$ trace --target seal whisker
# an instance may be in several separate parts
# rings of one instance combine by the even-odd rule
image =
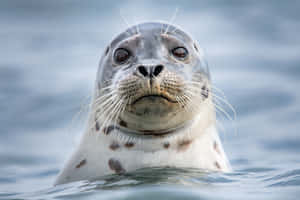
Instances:
[[[227,132],[224,125],[223,126],[223,121],[228,120],[227,117],[225,117],[223,113],[216,108],[215,107],[216,117],[217,117],[216,122],[217,126],[219,126],[224,133],[225,135]],[[218,118],[221,118],[221,120],[218,120]]]
[[[226,116],[230,121],[234,121],[234,120],[224,109],[219,106],[215,104],[213,105]]]
[[[116,94],[117,93],[113,91],[108,94],[106,94],[98,98],[94,101],[94,106],[100,105],[98,104],[105,105],[108,101],[109,103],[110,98],[113,98]]]
[[[163,34],[164,24],[165,23],[159,23],[161,24],[160,29],[160,34]]]
[[[189,100],[189,101],[191,105],[192,106],[188,106],[190,107],[190,112],[195,113],[197,113],[200,108],[201,108],[200,105],[199,105],[194,101],[196,100],[192,100],[194,99],[189,96],[189,95],[185,95],[184,97]],[[194,109],[195,108],[197,109]]]
[[[108,115],[103,124],[101,130],[104,132],[102,133],[108,134],[111,132],[109,131],[105,131],[106,128],[108,127],[108,128],[112,126],[113,127],[115,127],[115,123],[116,122],[112,123],[114,120],[117,114],[118,110],[118,106],[120,103],[119,101],[118,104],[110,111],[113,111],[109,114]]]
[[[228,106],[235,115],[236,118],[236,112],[234,108],[229,102],[225,94],[221,89],[216,87],[217,86],[212,85],[211,88],[212,86],[212,94],[216,96],[215,97],[219,99],[225,104],[227,105],[225,106]],[[217,92],[220,93],[221,96],[218,95]]]
[[[185,93],[189,93],[187,94],[192,95],[190,96],[194,98],[198,98],[200,99],[202,95],[201,94],[201,88],[190,86],[186,88]]]
[[[225,134],[226,134],[226,131],[225,127],[222,122],[217,119],[216,118],[216,123]]]
[[[113,95],[109,98],[103,103],[102,104],[100,103],[96,105],[95,104],[95,109],[97,112],[95,113],[96,117],[95,123],[90,127],[93,127],[94,126],[96,122],[104,118],[105,117],[106,119],[106,117],[111,115],[112,114],[107,112],[111,111],[109,110],[113,108],[115,103],[117,102],[113,101],[114,99],[114,95]],[[115,102],[111,104],[107,104],[110,102]],[[102,126],[103,128],[103,123]]]
[[[114,119],[114,123],[113,123],[115,127],[117,125],[117,121],[120,115],[122,108],[126,107],[124,105],[124,101],[122,100],[121,99],[119,103],[116,107],[116,111],[115,112],[116,114]]]
[[[93,105],[91,106],[96,107],[100,107],[100,105],[103,106],[107,105],[110,101],[110,99],[114,97],[115,96],[117,95],[114,94],[110,94],[102,98],[100,98],[94,101]]]
[[[185,91],[188,94],[187,97],[196,108],[198,108],[198,110],[201,110],[201,108],[199,104],[196,100],[197,100],[198,98],[199,102],[204,100],[201,100],[201,96],[197,94],[201,94],[201,90],[198,88],[192,87],[188,87],[190,88]],[[199,91],[197,92],[188,90],[191,89],[198,91],[197,90]],[[191,97],[188,95],[192,95],[192,97]]]
[[[99,101],[93,104],[95,105],[92,105],[96,108],[100,107],[99,108],[111,105],[110,102],[111,104],[111,99],[117,96],[114,94],[112,94],[108,96],[105,98],[97,100]]]
[[[181,97],[177,96],[175,98],[180,105],[184,110],[185,111],[187,111],[185,107],[184,101],[183,101]],[[177,111],[176,113],[178,113]]]
[[[99,94],[104,95],[106,94],[114,91],[112,85],[111,85],[104,87],[99,90]],[[98,96],[97,98],[99,98]]]
[[[212,88],[213,89],[218,92],[226,99],[227,99],[224,92],[219,88],[213,85],[211,86]]]
[[[196,99],[194,101],[198,100],[200,101],[204,101],[202,100],[201,100],[201,96],[202,96],[201,92],[201,88],[199,87],[197,87],[190,85],[187,88],[186,86],[185,94],[186,92],[187,96],[190,100]]]
[[[99,107],[100,109],[104,107],[104,108],[111,105],[112,99],[116,97],[118,95],[114,93],[111,94],[106,97],[107,98],[101,99],[102,101],[99,100],[96,104],[94,104],[95,107]]]
[[[222,117],[222,119],[222,120],[227,119],[230,121],[231,121],[232,125],[234,127],[234,131],[236,135],[237,133],[236,118],[235,116],[232,118],[229,113],[227,113],[225,109],[224,109],[215,102],[213,102],[216,109],[216,113],[220,115],[218,116]],[[225,117],[223,119],[222,115],[223,116]],[[216,101],[215,99],[214,101]]]
[[[184,102],[184,108],[186,112],[190,112],[193,113],[197,112],[198,108],[199,108],[199,105],[195,104],[191,97],[189,95],[185,94],[180,97],[177,98],[181,99],[181,102]],[[195,106],[197,109],[194,109]]]
[[[135,26],[136,28],[136,33],[137,35],[140,34],[139,27],[139,22],[138,24],[135,16],[134,19],[134,20],[136,24]]]
[[[98,92],[101,94],[103,91],[105,94],[105,90],[111,90],[112,88],[112,79],[108,79],[110,80],[106,80],[101,83],[102,84],[98,83],[97,82],[98,88]],[[101,86],[104,85],[106,86]]]
[[[102,102],[106,99],[109,98],[116,93],[115,91],[111,91],[105,94],[102,94],[102,96],[100,96],[94,99],[94,102],[93,100],[92,105],[95,105]]]
[[[73,123],[74,124],[77,117],[79,118],[80,116],[83,112],[88,110],[91,104],[86,102],[89,100],[90,102],[91,95],[88,95],[88,96],[84,98],[80,105],[80,107],[79,111],[75,113],[71,120],[71,127],[73,127]]]
[[[119,91],[127,90],[132,88],[136,87],[136,83],[137,84],[135,80],[134,82],[130,83],[126,83],[126,85],[124,84],[120,86],[119,85],[119,89],[118,87]]]
[[[119,14],[120,16],[123,21],[127,27],[127,28],[126,32],[130,35],[134,35],[134,33],[132,33],[130,27],[131,27],[129,23],[122,13],[122,11],[120,7]]]
[[[98,119],[101,115],[105,115],[114,105],[111,103],[114,97],[115,96],[110,96],[112,97],[108,99],[101,103],[97,104],[93,107],[95,107],[95,114],[97,118],[98,116]]]
[[[222,108],[220,102],[218,105],[218,99],[221,100],[220,98],[222,97],[217,97],[216,99],[216,95],[212,93],[213,99],[213,103],[216,109],[217,114],[219,114],[219,117],[223,118],[223,116],[232,122],[235,128],[235,132],[237,131],[236,128],[235,122],[236,118],[236,117],[233,118]],[[224,130],[224,126],[219,121],[220,126],[223,127],[223,131]],[[193,88],[200,91],[200,87],[198,88]],[[189,93],[188,89],[186,92]],[[227,105],[228,106],[230,107],[231,106]],[[228,103],[227,100],[226,102]],[[198,85],[200,85],[199,83]]]
[[[177,96],[176,98],[178,102],[184,110],[184,112],[188,113],[189,111],[190,113],[190,106],[187,107],[187,102],[184,97],[181,97]],[[180,112],[181,111],[177,111],[176,113]]]
[[[123,107],[125,107],[124,104],[124,100],[122,99],[120,99],[118,103],[115,105],[115,110],[111,113],[115,113],[115,115],[113,115],[114,119],[114,125],[116,125],[116,120],[118,119],[119,115],[120,112]]]
[[[168,32],[168,30],[170,26],[171,23],[172,25],[177,16],[178,10],[179,10],[177,6],[175,10],[175,11],[170,20],[170,22],[169,22],[167,27],[164,33],[165,34],[169,33]]]
[[[187,111],[191,111],[187,108],[189,99],[185,96],[187,95],[181,95],[183,96],[178,96],[178,98],[182,104],[183,108]]]
[[[225,99],[220,97],[213,93],[212,92],[213,97],[217,100],[220,101],[229,107],[232,112],[234,116],[234,120],[236,120],[236,112],[232,105]]]
[[[116,109],[116,105],[118,105],[119,101],[113,101],[113,103],[112,103],[106,107],[102,110],[102,114],[101,117],[104,117],[104,122],[103,123],[102,128],[104,127],[110,122],[111,118],[115,113],[110,111],[114,111]],[[103,118],[101,118],[102,119],[103,121]]]
[[[237,116],[236,112],[234,108],[229,102],[226,97],[223,91],[213,86],[213,88],[220,92],[222,94],[223,98],[219,96],[212,91],[211,93],[213,97],[213,103],[214,101],[215,105],[217,105],[222,108],[223,105],[224,107],[224,104],[229,108],[233,115],[233,120],[231,120],[235,130],[234,131],[236,135],[237,131],[237,127],[236,124]],[[228,114],[229,116],[229,113]]]
[[[128,103],[129,100],[130,102],[130,97],[126,100],[122,100],[122,103],[123,107],[120,108],[122,109],[120,109],[117,117],[115,118],[117,119],[121,118],[119,117],[123,115],[126,107],[127,106],[123,106],[129,104]]]
[[[90,109],[93,109],[91,108],[92,104],[93,103],[88,103],[86,102],[87,100],[92,101],[90,100],[91,96],[92,95],[88,95],[88,96],[84,98],[80,106],[80,110],[76,113],[74,115],[72,118],[71,123],[71,127],[73,127],[73,125],[75,122],[76,118],[79,118],[82,113]],[[67,131],[70,132],[70,130]]]

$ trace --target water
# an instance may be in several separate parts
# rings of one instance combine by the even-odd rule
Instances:
[[[298,199],[300,192],[300,135],[300,98],[298,88],[300,84],[300,41],[299,37],[300,27],[299,1],[192,1],[184,2],[164,1],[113,1],[23,1],[7,1],[0,2],[0,164],[0,199],[257,199]],[[177,6],[180,10],[174,22],[193,35],[199,42],[206,52],[214,84],[225,92],[226,96],[237,111],[236,132],[230,120],[222,121],[226,131],[222,131],[223,144],[234,169],[233,174],[207,173],[193,169],[143,169],[121,176],[108,176],[93,182],[82,181],[54,187],[52,185],[59,170],[76,145],[84,127],[85,112],[78,117],[75,116],[92,92],[99,58],[107,43],[119,32],[126,28],[119,12],[131,23],[147,20],[170,20]]]

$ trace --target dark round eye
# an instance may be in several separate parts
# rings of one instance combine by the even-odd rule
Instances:
[[[130,52],[127,50],[123,48],[120,48],[116,50],[114,54],[114,59],[118,64],[122,64],[126,62],[129,58],[130,56]]]
[[[183,59],[188,55],[188,52],[186,48],[182,47],[177,47],[173,49],[172,52],[173,55],[178,58]]]

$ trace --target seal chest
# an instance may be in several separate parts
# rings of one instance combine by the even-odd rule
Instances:
[[[77,149],[58,176],[55,185],[80,180],[92,180],[104,175],[113,173],[120,174],[140,168],[147,167],[167,166],[174,167],[191,167],[209,170],[226,172],[230,171],[230,166],[223,149],[216,129],[215,110],[212,98],[210,76],[202,54],[194,40],[179,28],[172,25],[159,23],[144,23],[132,27],[119,35],[109,44],[101,58],[96,79],[96,85],[87,127],[80,144]]]

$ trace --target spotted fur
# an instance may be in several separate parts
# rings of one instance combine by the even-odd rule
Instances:
[[[214,149],[217,153],[221,155],[221,152],[218,145],[216,141],[214,141]]]
[[[86,159],[82,159],[84,160],[81,160],[79,164],[76,165],[77,170],[78,169],[86,164]]]
[[[121,120],[120,119],[119,125],[125,127],[127,127],[127,123],[125,121]]]
[[[113,131],[115,128],[115,127],[111,125],[107,127],[104,127],[103,129],[103,133],[106,135],[110,134],[112,130]]]
[[[116,141],[114,141],[110,144],[109,148],[114,151],[118,149],[120,146]]]
[[[96,131],[99,131],[100,127],[99,128],[99,124],[100,123],[96,122],[95,127]]]
[[[130,148],[131,148],[135,145],[134,144],[133,142],[126,142],[125,145],[125,147]]]
[[[109,168],[113,171],[118,174],[124,173],[126,172],[124,168],[123,168],[121,164],[117,159],[111,158],[110,160],[109,158],[108,164]]]
[[[221,168],[220,164],[219,164],[216,160],[215,165],[217,168],[218,169],[220,170]]]
[[[163,144],[163,146],[166,150],[167,149],[170,147],[170,143],[167,142]]]
[[[205,84],[201,89],[201,94],[204,98],[204,99],[208,98],[209,92],[209,90]]]
[[[178,149],[179,151],[183,151],[187,150],[187,149],[192,142],[191,140],[182,140],[178,142]]]

